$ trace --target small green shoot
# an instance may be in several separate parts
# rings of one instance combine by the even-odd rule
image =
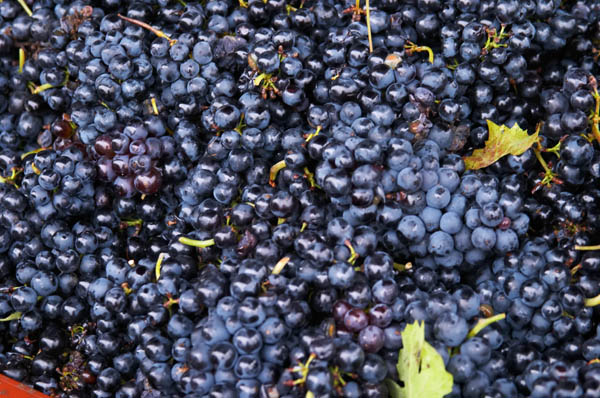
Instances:
[[[473,337],[477,335],[480,331],[491,324],[504,319],[506,318],[506,314],[505,313],[501,313],[494,316],[489,317],[480,319],[478,321],[475,325],[469,332],[467,336],[468,339]]]
[[[179,237],[179,242],[185,245],[191,246],[199,248],[206,248],[214,245],[215,243],[214,239],[202,240],[198,240],[185,237]]]

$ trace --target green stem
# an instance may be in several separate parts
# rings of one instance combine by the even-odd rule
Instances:
[[[191,246],[199,248],[206,248],[214,245],[215,243],[214,239],[202,240],[198,240],[185,237],[180,237],[179,240],[180,243]]]
[[[23,69],[25,61],[25,52],[23,48],[19,48],[19,64],[18,73],[21,74],[23,73]]]
[[[475,336],[483,329],[493,323],[506,318],[506,313],[502,313],[497,315],[487,318],[480,319],[467,335],[467,338],[471,338]]]
[[[160,252],[158,259],[156,263],[155,270],[155,275],[157,282],[159,278],[161,270],[161,265],[165,256],[166,256],[166,253],[162,252],[161,254]]]

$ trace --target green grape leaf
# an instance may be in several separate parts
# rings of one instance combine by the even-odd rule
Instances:
[[[484,148],[479,149],[475,149],[471,155],[463,158],[467,169],[474,170],[483,168],[492,164],[504,156],[510,154],[517,156],[523,153],[538,141],[538,131],[531,135],[528,135],[526,130],[521,129],[516,123],[510,128],[504,125],[500,126],[487,119],[489,137]]]
[[[386,380],[392,398],[441,398],[448,394],[452,391],[453,377],[450,373],[446,371],[442,357],[437,352],[424,338],[425,327],[423,322],[416,321],[412,324],[407,325],[402,334],[403,347],[400,351],[397,366],[399,378],[403,383],[403,387],[390,379]]]

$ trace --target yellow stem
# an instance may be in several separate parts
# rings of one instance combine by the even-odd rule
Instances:
[[[319,125],[314,133],[309,134],[305,140],[305,142],[309,142],[311,140],[321,132],[322,126]]]
[[[24,0],[17,0],[17,1],[21,6],[27,14],[30,18],[33,14],[31,10]]]
[[[355,265],[354,264],[356,260],[359,256],[356,252],[351,243],[348,239],[344,243],[346,247],[350,250],[350,256],[348,260],[349,263],[353,265]]]
[[[544,159],[543,158],[539,149],[535,148],[533,148],[534,153],[536,157],[546,173],[549,174],[553,173],[552,172],[551,170]]]
[[[585,299],[585,306],[590,307],[592,307],[600,305],[600,295],[597,295],[597,296],[587,299]]]
[[[600,118],[600,95],[596,87],[594,87],[594,91],[593,96],[596,102],[595,105],[595,109],[594,114],[592,118],[592,132],[597,141],[600,143],[600,130],[599,126]]]
[[[165,256],[166,256],[166,253],[162,252],[163,253],[160,253],[156,263],[155,270],[155,276],[157,281],[159,280],[161,271],[161,265]]]
[[[600,245],[586,246],[584,246],[576,245],[574,248],[579,251],[591,251],[600,250]]]
[[[23,69],[25,61],[25,52],[23,48],[19,48],[19,64],[18,73],[21,74],[23,73]]]
[[[269,183],[272,187],[273,186],[275,185],[275,181],[277,177],[278,172],[282,169],[286,167],[286,165],[285,160],[281,160],[271,167],[270,172]]]
[[[290,260],[290,257],[283,257],[283,258],[279,260],[275,266],[272,271],[272,274],[280,274],[280,273],[284,268]]]
[[[151,103],[153,111],[155,115],[158,115],[159,113],[157,105],[156,100],[153,96],[151,99]]]
[[[370,20],[370,11],[369,0],[366,0],[366,6],[365,4],[366,10],[366,17],[367,27],[369,46],[369,50],[372,54],[373,50],[373,46],[371,29]],[[357,0],[357,4],[358,3],[360,2]]]
[[[21,156],[21,160],[23,160],[28,156],[34,154],[36,154],[43,151],[51,149],[51,147],[41,147],[36,149],[22,154]]]

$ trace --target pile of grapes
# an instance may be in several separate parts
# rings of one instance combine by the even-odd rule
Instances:
[[[600,398],[600,121],[600,2],[594,0],[5,0],[0,1],[0,373],[55,398],[399,398]],[[410,377],[401,370],[407,326],[424,326],[424,340],[444,367],[437,378],[424,380],[427,365]],[[428,387],[428,395],[409,395]],[[448,375],[451,388],[440,381]]]

